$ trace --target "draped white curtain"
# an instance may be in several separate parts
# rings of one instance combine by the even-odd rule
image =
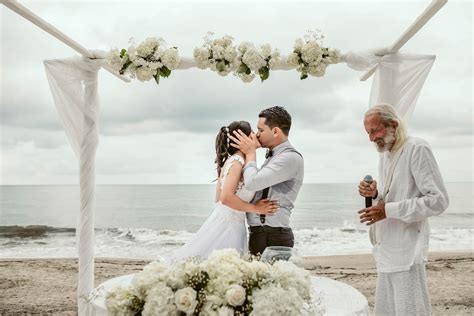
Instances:
[[[412,115],[422,88],[427,77],[435,61],[435,55],[419,55],[400,53],[381,56],[387,52],[383,49],[363,52],[349,52],[345,57],[348,66],[357,70],[369,70],[373,65],[377,64],[377,69],[374,75],[369,103],[369,107],[382,103],[387,103],[392,105],[402,117],[407,124]]]
[[[79,161],[80,171],[80,214],[76,230],[79,268],[78,289],[78,315],[88,315],[92,313],[88,300],[89,293],[94,289],[94,223],[95,187],[95,155],[98,143],[98,120],[99,108],[98,85],[98,71],[103,63],[103,59],[93,60],[79,57],[61,60],[48,60],[44,62],[48,79],[54,102],[72,147]],[[435,56],[401,54],[386,55],[386,49],[355,53],[351,51],[342,58],[351,68],[358,70],[366,70],[377,63],[378,66],[373,81],[369,103],[370,107],[380,102],[391,103],[407,121],[410,117],[426,78],[435,60]],[[196,67],[194,60],[190,58],[182,58],[178,69],[187,69]],[[290,70],[294,68],[284,63],[278,66],[278,70]],[[104,54],[96,53],[96,57],[103,58]]]
[[[79,161],[80,171],[80,213],[76,230],[79,272],[77,297],[78,301],[78,315],[89,315],[90,311],[87,299],[94,286],[94,217],[95,195],[95,155],[98,143],[98,121],[99,107],[98,84],[98,71],[100,67],[97,61],[77,57],[63,60],[49,60],[44,62],[50,87],[56,107],[72,147]]]

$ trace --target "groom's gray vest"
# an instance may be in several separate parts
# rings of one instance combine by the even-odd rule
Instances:
[[[268,180],[272,177],[272,173],[280,177],[282,176],[287,179],[282,182],[270,186],[268,197],[271,200],[279,200],[280,205],[280,209],[273,215],[266,216],[264,225],[275,227],[289,227],[289,221],[292,210],[300,188],[302,184],[304,175],[304,164],[302,154],[292,147],[288,141],[275,147],[273,156],[266,160],[255,177],[262,176],[266,177],[262,181]],[[247,221],[250,226],[261,226],[260,217],[257,213],[247,213]],[[254,203],[262,198],[263,188],[257,192],[252,202]],[[274,160],[278,160],[277,164],[271,164]],[[251,185],[246,188],[251,189]],[[295,154],[289,154],[287,153],[297,153]]]

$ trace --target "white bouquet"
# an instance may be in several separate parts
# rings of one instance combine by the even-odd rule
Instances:
[[[177,68],[180,61],[177,47],[167,48],[163,39],[159,39],[151,36],[141,43],[138,47],[130,46],[128,50],[124,49],[120,51],[117,49],[112,49],[109,53],[107,59],[108,63],[121,75],[128,75],[132,78],[136,78],[141,81],[150,81],[153,77],[158,85],[160,77],[169,77],[171,71]]]
[[[287,63],[292,66],[296,67],[297,71],[301,73],[300,80],[306,79],[309,75],[319,77],[324,76],[326,69],[329,64],[338,64],[341,60],[341,54],[337,49],[327,48],[322,46],[322,42],[323,36],[319,36],[317,32],[308,32],[304,40],[300,38],[295,41],[293,53],[288,56]]]
[[[108,312],[113,315],[220,315],[320,315],[324,313],[321,303],[320,295],[312,290],[309,272],[289,262],[278,261],[272,265],[251,259],[243,260],[235,249],[225,249],[213,253],[207,260],[200,262],[193,259],[171,265],[155,262],[151,263],[135,276],[130,287],[126,288],[117,288],[106,294],[106,304]]]
[[[216,72],[220,75],[225,76],[234,70],[238,61],[237,59],[238,53],[236,48],[233,44],[233,37],[227,35],[221,38],[216,39],[212,39],[213,33],[209,32],[204,38],[205,42],[202,47],[196,47],[193,52],[194,58],[199,69],[206,69],[208,68]]]
[[[277,50],[273,50],[269,44],[262,45],[258,48],[253,44],[248,42],[244,42],[239,45],[238,50],[239,53],[238,58],[238,66],[234,74],[239,77],[244,82],[251,82],[255,77],[258,74],[262,82],[269,78],[269,72],[279,60],[280,55]]]

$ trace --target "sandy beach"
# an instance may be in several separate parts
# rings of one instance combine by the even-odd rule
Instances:
[[[77,313],[76,307],[77,259],[25,259],[0,259],[0,315],[48,314],[65,315],[73,315]],[[434,315],[472,315],[474,311],[474,300],[473,293],[474,275],[473,252],[439,252],[431,253],[427,267],[428,283]],[[305,258],[305,267],[315,275],[323,276],[344,282],[354,287],[366,296],[372,309],[374,300],[376,277],[375,264],[371,255],[345,255],[341,256],[313,257]],[[109,258],[97,258],[95,268],[95,279],[96,285],[114,277],[140,271],[150,260],[132,260]]]

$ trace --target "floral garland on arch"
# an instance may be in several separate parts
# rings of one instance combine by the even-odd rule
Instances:
[[[337,49],[327,48],[322,46],[322,41],[324,37],[317,32],[308,32],[303,39],[298,39],[295,41],[293,53],[288,57],[287,62],[289,65],[296,66],[297,71],[301,73],[300,80],[306,79],[309,75],[317,77],[321,77],[324,76],[326,69],[329,64],[338,64],[341,60],[341,54]]]
[[[322,41],[324,37],[317,32],[308,32],[303,39],[296,39],[293,51],[286,59],[282,59],[278,50],[273,48],[268,44],[258,46],[249,42],[242,42],[239,46],[235,45],[233,37],[226,35],[221,38],[213,39],[213,33],[209,32],[204,38],[204,44],[200,47],[196,47],[193,52],[194,60],[198,68],[211,70],[222,76],[232,73],[244,82],[251,82],[258,76],[262,82],[268,79],[271,71],[283,63],[295,68],[300,74],[300,80],[306,79],[309,75],[317,77],[323,77],[328,65],[341,62],[341,55],[339,50],[322,46]],[[158,85],[160,77],[170,77],[171,71],[179,67],[180,60],[177,47],[166,48],[164,39],[148,38],[136,48],[132,46],[127,50],[114,49],[109,52],[107,60],[119,74],[128,75],[141,81],[148,81],[153,77]]]
[[[124,49],[120,51],[117,49],[112,49],[107,56],[107,60],[112,67],[121,75],[128,75],[132,78],[136,78],[141,81],[150,81],[153,77],[158,85],[160,77],[169,77],[171,71],[177,68],[180,62],[177,47],[167,48],[165,41],[161,38],[150,37],[141,43],[138,47],[130,46],[128,50]]]
[[[245,315],[321,315],[325,312],[322,302],[321,293],[316,293],[312,290],[309,272],[286,261],[277,261],[273,265],[255,260],[243,260],[235,249],[226,249],[213,252],[207,260],[200,262],[190,260],[170,265],[158,262],[152,262],[133,277],[132,285],[126,288],[116,288],[106,294],[106,305],[109,315],[212,315],[218,316]]]

